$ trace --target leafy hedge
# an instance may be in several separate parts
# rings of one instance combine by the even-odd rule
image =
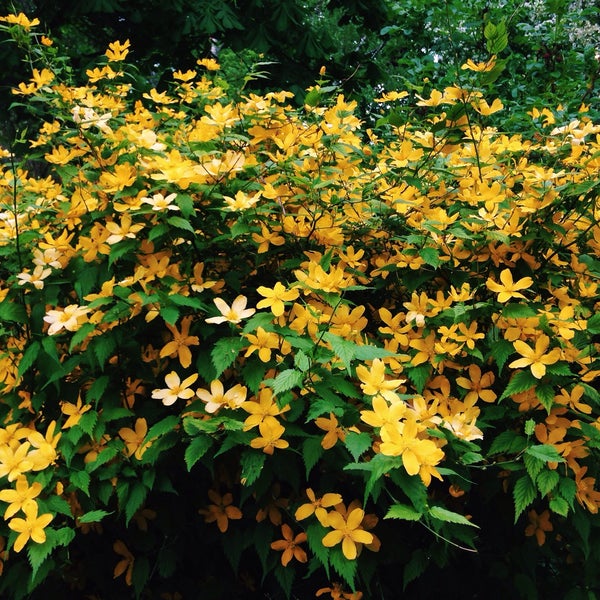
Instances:
[[[500,26],[485,28],[490,56],[485,62],[466,61],[463,84],[419,96],[391,90],[379,98],[383,113],[376,129],[364,129],[352,103],[334,92],[323,69],[303,108],[292,107],[287,91],[244,95],[236,102],[214,59],[199,60],[196,71],[175,72],[169,89],[138,94],[130,84],[129,42],[116,40],[85,83],[70,82],[68,66],[25,15],[8,15],[1,28],[29,50],[33,77],[14,90],[16,99],[48,114],[23,162],[3,149],[0,182],[0,412],[0,468],[4,573],[0,581],[3,598],[68,590],[78,596],[166,598],[206,597],[399,597],[432,597],[440,588],[428,574],[443,575],[448,597],[463,597],[466,576],[472,593],[491,589],[524,597],[589,598],[598,589],[600,400],[598,391],[600,232],[598,221],[600,127],[587,119],[584,105],[576,116],[542,106],[530,113],[530,135],[502,131],[502,101],[483,97],[485,83],[498,75],[506,37]]]

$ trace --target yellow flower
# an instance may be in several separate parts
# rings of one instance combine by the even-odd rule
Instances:
[[[81,396],[78,396],[77,403],[73,404],[65,401],[60,402],[60,407],[63,414],[68,416],[67,420],[61,428],[63,429],[67,429],[77,425],[82,415],[92,408],[91,404],[82,405]]]
[[[159,355],[161,358],[177,355],[180,363],[183,368],[189,367],[192,361],[192,354],[188,346],[199,345],[199,338],[196,336],[189,335],[189,329],[193,318],[189,316],[183,318],[181,322],[181,332],[179,332],[175,326],[167,323],[166,326],[173,336],[173,340],[167,343],[161,350]]]
[[[180,209],[178,205],[173,203],[173,200],[177,197],[177,193],[172,193],[164,197],[162,193],[157,193],[151,197],[145,197],[141,198],[141,202],[150,205],[154,211],[162,211],[164,210],[179,211]]]
[[[224,406],[233,409],[239,408],[245,402],[247,393],[247,388],[239,384],[237,384],[226,392],[222,383],[218,380],[213,380],[210,384],[210,391],[203,389],[197,389],[196,394],[202,401],[206,403],[205,408],[206,412],[210,413],[214,413]]]
[[[468,59],[466,63],[461,66],[461,69],[465,70],[469,70],[477,72],[482,72],[491,71],[495,67],[496,63],[496,55],[492,55],[486,62],[475,63],[472,59]]]
[[[25,514],[25,519],[19,518],[12,518],[8,525],[11,530],[19,533],[14,544],[14,551],[19,553],[30,539],[37,543],[42,543],[46,541],[46,534],[44,530],[53,519],[53,515],[49,513],[42,514],[38,518],[38,505],[34,500],[30,500],[22,507]]]
[[[36,26],[40,24],[40,22],[38,18],[29,19],[25,14],[21,12],[18,15],[12,14],[2,17],[0,17],[0,21],[8,22],[6,23],[15,25],[14,24],[18,25],[22,27],[27,31],[32,27]]]
[[[252,439],[250,443],[251,447],[258,449],[262,449],[264,453],[271,455],[273,454],[275,448],[283,449],[289,447],[289,443],[285,440],[280,439],[285,431],[285,429],[275,418],[263,420],[259,425],[260,437]]]
[[[245,336],[251,344],[246,351],[245,356],[246,358],[258,350],[258,356],[262,362],[268,362],[271,358],[272,350],[278,349],[280,345],[280,340],[279,335],[273,332],[268,332],[259,326],[256,331],[256,335],[252,334],[245,334]]]
[[[48,335],[53,335],[57,333],[62,329],[73,332],[78,330],[87,319],[86,315],[89,311],[89,308],[72,304],[67,306],[62,310],[49,310],[43,318],[44,321],[50,324],[48,331]]]
[[[472,363],[468,368],[469,378],[463,377],[457,377],[456,380],[457,385],[465,389],[469,390],[463,400],[466,405],[473,405],[479,398],[485,402],[493,402],[497,396],[492,390],[488,389],[494,382],[495,378],[494,374],[491,370],[482,375],[480,367]]]
[[[144,225],[142,224],[133,224],[130,215],[125,214],[119,223],[112,221],[106,222],[106,228],[110,233],[109,237],[105,240],[107,244],[112,245],[117,243],[126,238],[135,239],[137,233],[143,229]]]
[[[261,196],[261,192],[256,193],[254,196],[249,196],[241,190],[236,193],[235,198],[227,196],[223,197],[226,205],[225,209],[231,211],[247,210],[257,203]]]
[[[326,493],[320,498],[316,498],[314,491],[310,488],[306,488],[306,494],[310,502],[302,505],[295,511],[295,520],[303,520],[314,514],[322,525],[326,527],[327,515],[327,511],[324,509],[340,504],[343,500],[342,496],[337,493]]]
[[[269,421],[278,423],[276,417],[290,409],[289,405],[284,406],[281,410],[275,401],[272,389],[264,386],[259,392],[258,401],[250,400],[242,403],[241,408],[251,415],[244,421],[244,431],[247,431],[258,425],[264,421]]]
[[[328,515],[327,522],[328,526],[333,528],[334,530],[325,535],[321,543],[326,547],[332,547],[342,542],[342,551],[345,557],[349,560],[354,560],[358,554],[357,544],[370,544],[373,540],[373,535],[360,527],[364,517],[364,512],[361,508],[356,508],[349,513],[346,520],[339,512],[333,512]]]
[[[37,289],[40,290],[44,288],[44,279],[50,275],[52,271],[50,268],[45,268],[41,265],[37,265],[32,273],[27,269],[17,275],[17,278],[19,285],[24,285],[28,283],[32,285]]]
[[[405,416],[407,408],[407,404],[398,399],[392,400],[389,404],[383,396],[379,395],[372,398],[372,411],[366,410],[361,410],[360,413],[362,421],[373,427],[380,428],[388,424],[393,424],[397,423]]]
[[[315,424],[321,429],[327,432],[321,442],[322,447],[326,450],[330,449],[335,446],[338,440],[344,441],[346,434],[343,428],[339,427],[338,421],[333,412],[331,412],[329,418],[321,417],[315,419]]]
[[[129,52],[130,43],[129,38],[123,42],[117,41],[109,43],[109,48],[106,50],[105,55],[111,62],[116,62],[124,60]]]
[[[216,306],[221,313],[221,316],[210,317],[210,318],[204,320],[208,323],[220,324],[227,321],[236,324],[241,322],[241,320],[252,316],[257,310],[253,308],[246,309],[247,299],[244,295],[238,295],[235,299],[230,307],[222,298],[215,298],[213,301]]]
[[[214,503],[209,505],[206,509],[199,509],[198,513],[203,514],[206,523],[216,522],[219,529],[223,534],[228,530],[228,520],[237,520],[242,518],[242,513],[240,509],[232,505],[233,497],[231,493],[227,493],[222,496],[212,489],[208,491],[209,499]]]
[[[287,290],[281,282],[277,282],[273,288],[269,288],[264,286],[260,286],[257,288],[257,292],[266,298],[257,303],[257,308],[270,308],[274,316],[279,317],[283,314],[285,309],[284,302],[289,301],[293,301],[297,299],[300,293],[298,289],[294,288]]]
[[[292,558],[296,558],[299,562],[303,563],[307,562],[307,557],[306,552],[298,545],[308,540],[305,532],[300,533],[294,537],[291,529],[288,524],[283,524],[281,527],[282,534],[284,539],[272,542],[270,546],[273,550],[282,551],[281,562],[284,567],[288,565]]]
[[[118,434],[125,443],[126,447],[126,453],[130,458],[133,454],[136,459],[140,460],[145,452],[152,444],[152,442],[143,443],[148,431],[147,423],[145,418],[137,418],[135,424],[135,429],[127,428],[124,427],[118,430]]]
[[[213,71],[220,70],[220,66],[216,60],[211,58],[202,58],[204,59],[199,59],[195,62],[200,66],[202,66],[205,68],[210,71]]]
[[[362,382],[360,386],[364,394],[374,396],[378,394],[390,402],[394,402],[398,397],[394,390],[395,390],[407,380],[389,380],[385,378],[385,363],[380,359],[374,359],[370,369],[362,365],[357,366],[356,371],[357,376]]]
[[[27,442],[20,444],[16,441],[11,444],[0,446],[0,477],[7,476],[9,482],[12,482],[24,473],[33,469],[33,462],[27,454],[31,444]]]
[[[4,515],[4,519],[7,520],[21,510],[28,501],[32,500],[38,496],[42,490],[42,486],[38,481],[29,486],[27,479],[24,475],[19,475],[16,480],[15,489],[5,489],[0,491],[0,500],[9,504]]]
[[[532,277],[525,277],[515,282],[513,281],[512,272],[508,269],[504,269],[500,274],[500,283],[495,282],[492,278],[488,278],[486,285],[491,291],[498,294],[498,301],[504,303],[513,298],[525,298],[525,296],[518,291],[521,290],[528,289],[533,283]]]
[[[261,225],[261,234],[253,233],[252,236],[253,241],[259,244],[257,251],[258,254],[267,252],[270,244],[277,246],[285,245],[285,238],[279,235],[280,228],[270,230],[265,225]]]
[[[188,387],[193,384],[198,378],[198,373],[194,374],[181,381],[179,376],[175,371],[171,371],[168,375],[165,376],[166,389],[157,389],[153,390],[152,395],[153,398],[160,399],[165,406],[171,406],[178,398],[185,399],[191,399],[196,393]]]
[[[513,342],[514,349],[523,357],[514,361],[509,364],[509,368],[521,368],[529,366],[535,378],[540,379],[546,374],[546,366],[556,363],[561,357],[561,352],[560,348],[554,348],[547,353],[550,342],[550,338],[542,333],[537,339],[535,343],[535,349],[533,349],[522,340],[517,340]]]

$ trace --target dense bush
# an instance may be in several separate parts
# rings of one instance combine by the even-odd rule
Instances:
[[[176,71],[168,89],[136,94],[127,62],[129,41],[114,41],[85,83],[69,82],[69,67],[25,15],[3,17],[2,30],[18,38],[34,58],[32,77],[13,90],[18,101],[48,115],[23,163],[3,149],[0,182],[0,412],[0,463],[4,573],[0,581],[3,598],[55,593],[102,598],[183,598],[308,597],[434,597],[442,580],[447,598],[489,596],[491,588],[508,597],[590,598],[598,588],[600,399],[598,392],[600,233],[598,214],[600,127],[587,117],[584,104],[575,115],[557,107],[539,106],[528,114],[529,133],[513,134],[502,129],[503,101],[482,95],[508,40],[503,26],[486,27],[487,62],[465,61],[463,83],[420,95],[390,89],[378,99],[385,112],[375,129],[364,128],[352,103],[334,92],[324,69],[299,110],[285,91],[235,96],[213,59],[199,59],[196,70]]]

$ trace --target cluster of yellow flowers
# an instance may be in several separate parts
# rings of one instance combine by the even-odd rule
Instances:
[[[0,492],[6,508],[10,529],[20,533],[13,546],[19,552],[29,540],[40,543],[53,515],[37,513],[41,484],[28,484],[27,473],[48,469],[57,459],[58,432],[76,428],[92,406],[88,390],[112,372],[132,427],[109,425],[71,439],[90,463],[116,438],[126,459],[143,461],[160,435],[149,438],[149,420],[166,410],[192,422],[216,424],[209,434],[227,433],[226,414],[248,447],[270,456],[293,448],[292,438],[316,437],[322,454],[336,453],[353,439],[368,440],[354,458],[400,457],[402,469],[428,487],[437,479],[453,439],[471,443],[484,438],[481,414],[501,396],[512,400],[517,422],[524,412],[536,422],[531,432],[540,445],[552,447],[576,484],[576,500],[591,513],[598,513],[600,498],[581,423],[600,430],[594,390],[599,378],[598,343],[585,333],[599,307],[600,225],[595,181],[600,173],[600,129],[584,116],[533,141],[475,123],[465,115],[472,110],[480,119],[503,109],[499,99],[488,104],[479,91],[451,87],[416,102],[433,112],[421,125],[362,131],[355,104],[339,96],[328,106],[288,107],[289,93],[249,94],[233,103],[213,77],[219,66],[212,60],[198,61],[207,74],[174,72],[170,91],[150,90],[132,104],[116,66],[129,53],[129,41],[110,44],[104,67],[88,71],[87,86],[66,86],[45,68],[13,91],[23,97],[44,93],[66,114],[44,124],[31,143],[56,171],[45,177],[3,167],[0,172],[0,249],[19,248],[17,272],[0,271],[0,309],[12,325],[1,331],[0,400],[13,407],[0,432],[0,474],[16,487]],[[314,515],[327,532],[320,541],[326,549],[341,545],[344,558],[353,562],[364,548],[379,550],[379,539],[370,531],[379,520],[355,501],[346,507],[339,492],[318,495],[308,487],[309,502],[295,510],[296,522]],[[77,383],[59,403],[61,421],[49,423],[44,436],[29,425],[31,400],[14,407],[13,395],[33,392],[47,374],[33,367],[38,352],[55,353],[61,380]],[[229,491],[221,495],[217,479],[200,514],[222,532],[243,516]],[[307,561],[305,532],[295,534],[290,524],[280,522],[282,539],[271,542],[283,565]],[[547,513],[530,512],[527,532],[541,544],[552,529]],[[131,579],[133,555],[119,539],[114,549],[122,558],[114,573]],[[559,116],[546,109],[532,112],[532,118],[552,126]],[[384,94],[380,102],[405,102],[406,93]],[[487,63],[467,63],[466,69],[485,73],[495,59]],[[440,129],[460,130],[460,143],[450,142]],[[448,109],[463,106],[463,114],[456,119]]]

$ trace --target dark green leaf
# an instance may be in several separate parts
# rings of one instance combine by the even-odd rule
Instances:
[[[207,435],[201,435],[201,434],[194,438],[186,449],[184,459],[189,472],[192,468],[202,457],[203,457],[211,446],[213,442],[212,438]]]

